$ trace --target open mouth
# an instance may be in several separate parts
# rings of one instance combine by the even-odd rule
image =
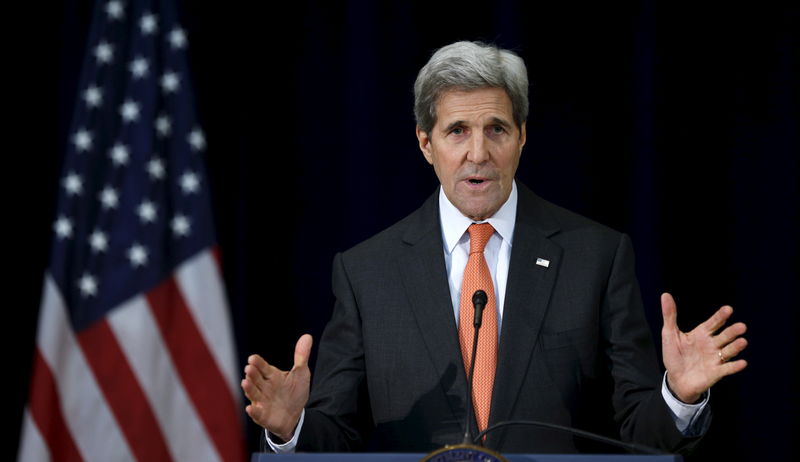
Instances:
[[[472,184],[480,184],[484,182],[484,180],[480,179],[469,179],[468,181]]]

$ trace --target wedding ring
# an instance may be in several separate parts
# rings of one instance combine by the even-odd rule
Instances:
[[[720,361],[720,363],[724,363],[726,362],[726,358],[723,355],[721,350],[718,350],[718,354]]]

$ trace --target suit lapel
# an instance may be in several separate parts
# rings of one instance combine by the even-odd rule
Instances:
[[[518,183],[519,199],[504,306],[503,319],[498,355],[498,359],[489,424],[493,424],[510,418],[520,393],[548,306],[553,286],[556,280],[561,259],[562,249],[547,238],[559,231],[558,225],[543,207],[543,201],[528,189]],[[503,432],[498,432],[489,436],[487,442],[490,447],[499,447]]]
[[[398,259],[402,281],[431,360],[439,377],[455,377],[453,382],[441,383],[442,389],[446,396],[454,417],[464,415],[464,397],[466,393],[466,375],[463,367],[447,277],[438,207],[438,189],[413,218],[402,241],[408,246],[408,251]]]

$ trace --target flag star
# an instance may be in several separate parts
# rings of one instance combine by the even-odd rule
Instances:
[[[166,115],[160,115],[156,120],[156,129],[159,135],[163,137],[168,136],[171,132],[171,122],[170,118]]]
[[[130,155],[129,150],[124,144],[118,143],[111,148],[110,155],[113,162],[116,166],[127,165]]]
[[[131,100],[126,100],[120,108],[120,113],[122,117],[124,122],[130,122],[137,121],[139,117],[139,105],[135,102]]]
[[[203,132],[198,128],[196,128],[190,132],[187,138],[189,143],[195,151],[199,151],[204,149],[206,145],[206,141]]]
[[[89,240],[90,245],[92,249],[95,253],[101,252],[105,252],[108,247],[108,239],[105,233],[97,230],[90,235]]]
[[[189,219],[182,215],[176,215],[171,222],[171,226],[174,236],[187,236],[190,232],[191,225]]]
[[[127,255],[133,267],[138,267],[146,265],[148,260],[148,255],[147,251],[145,247],[137,243],[136,243],[128,250]]]
[[[106,209],[114,209],[117,207],[119,200],[118,193],[114,189],[108,186],[102,190],[99,195],[99,198],[103,208]]]
[[[172,49],[180,49],[184,48],[187,44],[187,38],[185,33],[180,27],[176,27],[171,30],[168,36],[168,41],[170,42]]]
[[[83,151],[87,151],[91,149],[92,143],[92,135],[88,130],[84,129],[79,129],[75,134],[72,140],[75,145],[78,152]]]
[[[158,27],[157,24],[157,16],[151,13],[147,13],[143,15],[139,23],[139,26],[141,30],[143,35],[149,35],[156,32]]]
[[[80,176],[73,172],[70,172],[64,179],[62,183],[66,191],[69,196],[75,195],[79,195],[82,191],[82,181]]]
[[[84,92],[83,98],[89,108],[95,107],[99,107],[102,102],[102,93],[100,89],[96,86],[92,85]]]
[[[165,94],[176,92],[180,85],[180,81],[177,73],[171,71],[164,74],[161,79],[161,85]]]
[[[181,176],[180,181],[180,186],[184,193],[184,194],[188,194],[197,193],[199,186],[199,180],[196,174],[188,172]]]
[[[98,64],[110,63],[113,58],[113,46],[107,42],[103,41],[98,44],[94,51],[94,54],[97,60]]]
[[[132,61],[129,66],[129,69],[134,79],[140,79],[147,76],[149,70],[149,66],[148,61],[142,57],[138,57]]]
[[[164,178],[165,173],[165,169],[164,165],[163,160],[157,157],[155,157],[148,162],[146,168],[152,180],[160,180]]]
[[[78,282],[78,286],[80,290],[84,297],[95,296],[97,292],[97,282],[95,277],[88,273],[84,273],[84,275],[80,278]]]
[[[143,223],[150,223],[154,222],[156,218],[157,212],[155,205],[152,202],[146,201],[138,206],[137,213]]]
[[[61,239],[72,237],[72,233],[73,229],[71,220],[61,215],[54,224],[54,230],[60,240]]]
[[[124,15],[124,6],[121,1],[114,0],[110,1],[106,4],[105,10],[108,17],[111,20],[121,19]]]

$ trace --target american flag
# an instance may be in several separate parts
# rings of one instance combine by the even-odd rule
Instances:
[[[100,1],[96,3],[61,177],[57,213],[53,225],[50,263],[45,275],[29,397],[23,419],[19,459],[25,461],[66,460],[140,460],[243,461],[246,457],[232,326],[216,251],[207,179],[203,163],[207,143],[195,113],[186,55],[188,40],[172,1]]]

